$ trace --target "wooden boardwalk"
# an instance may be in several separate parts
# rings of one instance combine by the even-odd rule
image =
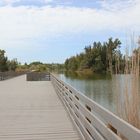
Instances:
[[[54,139],[61,140],[81,140],[80,136],[68,115],[63,105],[55,92],[53,87],[50,81],[43,82],[36,81],[38,82],[28,82],[27,83],[25,75],[24,76],[20,76],[16,78],[10,79],[11,80],[0,81],[0,140],[56,140]]]

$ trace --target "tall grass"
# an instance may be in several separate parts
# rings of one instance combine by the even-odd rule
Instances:
[[[122,75],[117,79],[116,80],[116,88],[118,93],[117,94],[117,111],[118,115],[129,123],[136,127],[136,128],[140,129],[140,110],[139,89],[139,85],[140,67],[139,68],[140,60],[140,50],[138,47],[137,49],[133,49],[131,53],[131,58],[128,54],[128,52],[125,56],[125,67],[124,74]],[[140,43],[140,40],[139,41]]]

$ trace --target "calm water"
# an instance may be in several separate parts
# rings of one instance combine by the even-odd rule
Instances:
[[[87,75],[79,74],[81,75],[74,73],[66,73],[64,74],[59,74],[60,79],[68,83],[78,90],[83,94],[84,94],[93,100],[97,102],[106,108],[112,111],[112,112],[116,112],[116,94],[123,92],[121,88],[123,86],[124,88],[124,83],[123,79],[124,79],[123,75],[112,76],[114,77],[112,79],[110,76],[104,75],[96,75],[98,74],[91,75]],[[116,80],[119,80],[119,82],[116,82]],[[118,87],[119,89],[119,90],[117,89]]]

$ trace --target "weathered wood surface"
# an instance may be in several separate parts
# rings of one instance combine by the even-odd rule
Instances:
[[[0,81],[0,140],[56,140],[54,139],[61,140],[81,140],[79,134],[74,126],[71,121],[63,105],[55,92],[53,87],[50,81],[32,82],[27,82],[25,79],[25,74],[24,76],[20,76],[9,80],[4,81]]]

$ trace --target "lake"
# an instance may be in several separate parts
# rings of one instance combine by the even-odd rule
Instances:
[[[76,89],[91,99],[95,101],[106,108],[115,113],[117,108],[117,101],[118,95],[119,95],[123,96],[119,93],[123,93],[124,91],[122,87],[126,87],[125,82],[127,81],[131,81],[129,80],[132,78],[129,76],[128,75],[126,80],[126,75],[124,78],[124,75],[114,75],[111,79],[111,76],[103,74],[102,75],[98,74],[92,74],[87,75],[82,73],[83,74],[71,73],[60,73],[62,74],[58,74],[59,78],[67,83],[71,85]],[[130,82],[129,82],[128,87],[128,91],[131,91],[130,86],[129,87]],[[125,81],[124,80],[125,78]]]

